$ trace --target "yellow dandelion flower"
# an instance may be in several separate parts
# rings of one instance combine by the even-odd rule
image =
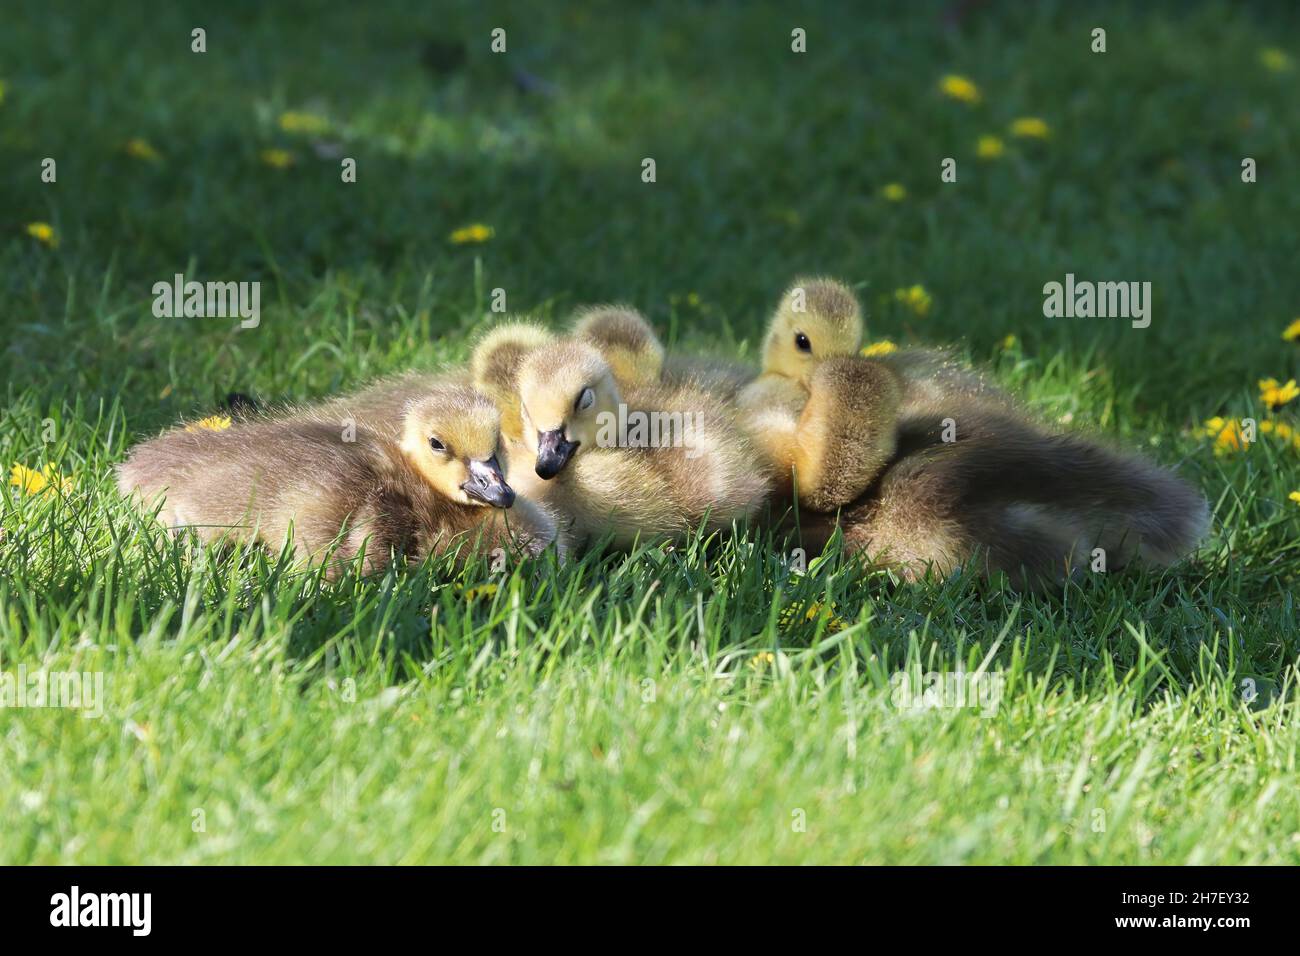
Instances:
[[[1272,408],[1276,408],[1288,403],[1300,395],[1300,390],[1295,379],[1290,379],[1284,384],[1280,384],[1275,378],[1259,379],[1260,401]]]
[[[825,621],[828,633],[836,633],[846,626],[842,619],[838,618],[834,612],[834,606],[827,607],[815,602],[805,612],[805,620],[809,622]]]
[[[18,487],[24,492],[30,494],[38,493],[44,490],[49,482],[41,472],[16,463],[12,466],[9,484]]]
[[[499,588],[498,584],[492,583],[485,584],[463,589],[462,592],[462,598],[466,603],[470,603],[482,598],[486,599],[495,596]]]
[[[316,135],[326,132],[329,128],[329,121],[325,118],[316,114],[302,111],[286,111],[281,114],[278,121],[279,126],[283,131],[294,134]]]
[[[861,350],[861,354],[866,357],[873,357],[890,354],[898,350],[898,345],[887,339],[870,344]]]
[[[1274,430],[1275,424],[1273,420],[1269,419],[1263,419],[1258,424],[1258,431],[1262,434],[1271,434]]]
[[[190,433],[195,433],[201,430],[212,431],[217,432],[226,430],[230,428],[232,424],[232,419],[228,416],[217,415],[219,416],[210,416],[186,426],[184,430]]]
[[[1001,341],[1001,346],[1003,350],[1010,350],[1016,347],[1018,343],[1017,337],[1013,334],[1009,334]]]
[[[907,198],[907,190],[901,183],[891,182],[884,185],[880,192],[881,196],[886,200],[892,202],[900,202]]]
[[[826,606],[818,602],[811,602],[806,608],[799,606],[786,607],[779,616],[778,621],[781,627],[786,628],[796,621],[801,610],[804,621],[809,622],[825,621],[827,629],[830,633],[836,633],[846,626],[845,622],[834,614],[834,605]]]
[[[123,148],[127,154],[135,158],[150,162],[157,162],[160,157],[155,148],[146,140],[142,138],[132,138],[125,143]]]
[[[49,248],[58,248],[59,240],[52,226],[45,222],[33,222],[26,225],[25,230],[27,234]]]
[[[1282,334],[1282,338],[1287,341],[1300,341],[1300,317],[1296,317],[1287,327]]]
[[[1015,137],[1045,139],[1049,137],[1050,133],[1049,126],[1039,117],[1021,117],[1014,120],[1010,126],[1010,132]]]
[[[1260,51],[1259,58],[1265,68],[1273,72],[1285,72],[1290,70],[1292,66],[1291,59],[1287,53],[1278,48],[1267,48]]]
[[[1205,421],[1203,427],[1203,434],[1207,437],[1217,437],[1224,427],[1227,420],[1220,416],[1214,416]]]
[[[1284,422],[1278,422],[1274,424],[1270,422],[1273,427],[1270,430],[1275,436],[1283,441],[1289,441],[1295,437],[1295,433],[1292,427],[1288,424]],[[1263,431],[1262,423],[1259,430]]]
[[[951,74],[943,77],[940,83],[940,88],[944,95],[965,103],[976,103],[980,101],[980,93],[977,86],[969,78],[959,75]]]
[[[1246,448],[1249,444],[1243,437],[1239,422],[1234,419],[1227,419],[1217,416],[1205,421],[1205,432],[1206,436],[1214,439],[1214,452],[1217,457]]]
[[[999,137],[991,135],[984,135],[979,138],[977,142],[977,154],[980,159],[994,159],[1002,156],[1005,150],[1004,143]]]
[[[752,657],[748,663],[750,667],[757,670],[769,664],[775,663],[776,659],[774,652],[761,652]]]
[[[275,148],[261,151],[260,156],[261,162],[270,167],[278,169],[284,169],[293,165],[296,159],[291,152],[281,149]]]
[[[894,294],[895,300],[906,307],[917,316],[923,318],[928,315],[932,305],[932,297],[922,285],[917,284],[910,287],[897,289]]]
[[[38,471],[19,464],[14,464],[11,469],[9,484],[17,487],[25,493],[30,494],[38,494],[51,487],[63,491],[69,490],[72,486],[72,481],[61,476],[51,465],[47,465]]]
[[[1289,492],[1288,499],[1300,505],[1300,490]]]
[[[460,244],[482,243],[491,239],[494,235],[493,228],[480,223],[476,223],[457,229],[450,234],[449,239],[454,244]]]

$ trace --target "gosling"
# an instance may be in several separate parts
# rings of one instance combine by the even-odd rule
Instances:
[[[754,379],[754,371],[747,366],[721,359],[668,353],[645,318],[631,306],[609,305],[591,307],[578,311],[569,331],[574,338],[592,345],[605,357],[621,388],[635,388],[658,382],[672,386],[691,386],[706,389],[720,400],[734,401],[742,388]]]
[[[736,429],[734,408],[696,384],[670,385],[622,366],[627,385],[621,385],[613,366],[593,343],[572,337],[530,350],[516,366],[475,354],[474,367],[506,369],[509,377],[491,384],[475,382],[492,394],[511,393],[522,422],[522,446],[534,462],[535,478],[514,471],[511,478],[525,495],[533,496],[558,513],[576,542],[608,537],[615,548],[627,548],[637,540],[679,540],[701,524],[709,531],[727,530],[734,521],[748,519],[769,497],[768,480],[752,467],[753,445]],[[500,348],[510,337],[505,326],[499,336],[479,347]],[[586,323],[581,333],[590,340],[591,324]]]
[[[911,579],[930,571],[944,578],[971,561],[981,561],[983,572],[1005,571],[1022,586],[1062,579],[1103,561],[1110,570],[1131,565],[1166,567],[1195,548],[1209,525],[1208,505],[1201,494],[1171,472],[1081,437],[1054,434],[1035,424],[1007,394],[944,352],[910,349],[877,360],[884,372],[866,382],[854,379],[867,366],[845,354],[856,350],[862,326],[850,291],[829,280],[802,283],[815,289],[804,315],[791,308],[789,292],[773,319],[758,387],[788,389],[789,403],[750,421],[774,435],[788,435],[777,447],[797,447],[798,500],[813,512],[797,516],[806,544],[819,548],[839,523],[847,547],[898,567]]]
[[[307,409],[280,418],[241,422],[222,432],[178,428],[136,446],[118,470],[118,486],[124,494],[152,503],[161,498],[157,517],[171,529],[192,528],[204,542],[257,542],[276,548],[291,539],[296,558],[312,562],[329,555],[328,576],[336,578],[359,555],[365,574],[378,572],[397,559],[413,563],[466,545],[535,555],[558,537],[553,519],[530,502],[519,501],[503,477],[499,448],[499,416],[493,403],[464,385],[442,384],[407,402],[398,429],[385,433],[364,424],[349,428],[327,413]]]
[[[896,421],[905,399],[906,384],[902,375],[889,364],[857,355],[863,328],[860,306],[850,289],[832,279],[798,279],[784,295],[770,321],[764,344],[762,372],[739,394],[742,426],[761,447],[780,494],[796,496],[801,505],[815,511],[831,511],[852,501],[867,488],[896,451]]]
[[[919,409],[900,426],[899,451],[870,490],[835,516],[801,515],[805,546],[823,547],[838,522],[847,551],[863,553],[875,563],[896,568],[908,581],[931,575],[941,580],[970,565],[982,576],[1004,571],[1016,587],[1046,588],[1091,571],[1114,571],[1130,566],[1165,568],[1192,552],[1209,528],[1209,507],[1203,495],[1175,473],[1079,436],[1047,433],[1014,409],[965,399],[949,400],[923,414]]]

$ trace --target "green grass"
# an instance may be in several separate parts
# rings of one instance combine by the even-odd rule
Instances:
[[[1300,858],[1297,577],[1300,573],[1300,455],[1268,443],[1218,459],[1196,427],[1211,414],[1263,417],[1254,381],[1297,376],[1300,354],[1279,332],[1300,311],[1297,77],[1300,73],[1300,17],[1280,4],[988,5],[948,30],[934,4],[872,14],[841,6],[600,4],[539,14],[534,6],[166,4],[146,13],[31,1],[6,14],[0,45],[1,464],[53,465],[72,482],[65,492],[2,492],[0,670],[102,671],[107,701],[101,720],[54,708],[0,709],[0,862],[485,862],[1296,863]],[[1060,595],[1028,596],[967,579],[909,587],[864,574],[833,552],[795,577],[761,529],[728,541],[513,567],[507,577],[440,564],[331,585],[268,554],[212,552],[168,537],[117,499],[110,471],[131,443],[240,389],[273,400],[327,396],[393,370],[463,360],[499,286],[512,309],[558,323],[579,303],[626,299],[644,310],[674,348],[753,357],[766,311],[791,277],[810,270],[844,277],[860,289],[873,337],[958,347],[1046,417],[1138,447],[1201,485],[1216,508],[1213,535],[1195,559],[1163,575],[1096,575]],[[1153,282],[1153,324],[1043,318],[1041,286],[1065,276]],[[151,285],[179,271],[198,279],[262,281],[262,324],[153,317]],[[900,710],[892,675],[984,669],[1005,682],[998,709]],[[358,160],[358,183],[341,185],[338,160],[276,126],[289,108],[327,116],[330,142]],[[832,602],[847,627],[779,622],[785,606]],[[970,75],[984,99],[968,107],[936,92],[942,74]],[[906,314],[891,292],[921,282],[934,298],[927,318]],[[1047,142],[1013,140],[1006,127],[1020,115],[1042,116],[1053,132]],[[448,233],[472,221],[495,228],[489,244],[453,246]],[[46,249],[23,232],[33,220],[52,223],[61,245]],[[257,161],[263,148],[289,148],[298,162],[280,171]],[[1289,52],[1291,72],[1270,72],[1259,60],[1267,46]],[[1001,134],[1008,153],[982,163],[974,142]],[[122,152],[133,136],[156,147],[157,163]],[[521,92],[514,70],[546,80],[552,93]],[[467,605],[459,589],[490,581],[497,593]],[[1089,30],[1107,27],[1109,53],[1089,53]],[[188,51],[192,27],[208,29],[208,54]],[[792,27],[808,30],[808,54],[788,52]],[[508,29],[508,54],[488,52],[494,26]],[[942,157],[958,159],[958,183],[939,183]],[[1259,182],[1240,182],[1241,157],[1258,161]],[[57,184],[39,182],[43,157],[58,160]],[[902,204],[878,195],[894,180],[909,190]],[[640,182],[645,156],[656,158],[658,182]]]

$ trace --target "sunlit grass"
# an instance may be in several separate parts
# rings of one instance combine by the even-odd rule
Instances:
[[[537,14],[534,8],[266,7],[253,22],[205,5],[210,53],[187,52],[195,12],[182,5],[96,17],[67,61],[33,2],[0,31],[0,172],[3,407],[0,414],[0,670],[103,671],[106,715],[0,708],[0,862],[1275,862],[1300,861],[1297,696],[1300,454],[1275,440],[1217,457],[1203,423],[1214,416],[1295,421],[1292,403],[1267,413],[1256,382],[1296,378],[1300,346],[1279,336],[1300,310],[1294,283],[1300,194],[1281,171],[1300,137],[1290,80],[1259,58],[1300,38],[1294,14],[1214,4],[1110,10],[1111,53],[1086,52],[1091,20],[1066,5],[979,10],[948,33],[926,7],[880,21],[827,4],[802,14],[810,52],[789,53],[790,15],[774,5],[608,8]],[[1046,420],[1137,448],[1203,486],[1216,512],[1212,535],[1195,559],[1167,573],[1093,576],[1057,595],[1025,595],[967,578],[907,587],[830,554],[799,575],[764,531],[558,566],[549,556],[494,575],[483,561],[456,572],[446,562],[332,584],[272,553],[215,551],[169,536],[118,498],[111,475],[130,443],[178,420],[212,417],[235,389],[271,403],[330,395],[395,370],[463,361],[499,287],[512,310],[559,323],[578,302],[628,301],[645,310],[673,347],[755,359],[765,311],[795,274],[841,275],[869,308],[869,342],[955,345]],[[1041,288],[1066,274],[1153,282],[1153,324],[1043,318]],[[262,323],[153,317],[150,286],[179,271],[197,280],[262,281]],[[900,710],[895,675],[980,670],[1003,681],[997,709]],[[997,161],[979,163],[975,143],[991,131],[1006,139]],[[943,95],[946,75],[968,76],[979,102]],[[507,25],[511,52],[490,54],[488,30]],[[1251,186],[1238,178],[1245,154],[1267,171]],[[455,244],[449,236],[479,223],[491,239]],[[58,157],[58,185],[38,182],[44,156]],[[1022,118],[1038,118],[1051,135],[1014,135]],[[958,159],[958,183],[939,181],[944,156]],[[295,156],[281,169],[258,159],[274,148]],[[357,183],[339,181],[344,156],[357,158]],[[642,158],[656,158],[658,183],[640,182]],[[47,222],[58,248],[24,231]]]

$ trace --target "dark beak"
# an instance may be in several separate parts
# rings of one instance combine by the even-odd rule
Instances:
[[[538,448],[535,467],[536,474],[543,479],[552,479],[567,465],[580,443],[566,440],[562,428],[551,431],[538,433]]]
[[[502,474],[497,458],[493,456],[485,461],[470,460],[469,464],[470,478],[461,485],[461,489],[469,496],[492,506],[502,508],[510,508],[516,497],[514,490],[507,484]]]

